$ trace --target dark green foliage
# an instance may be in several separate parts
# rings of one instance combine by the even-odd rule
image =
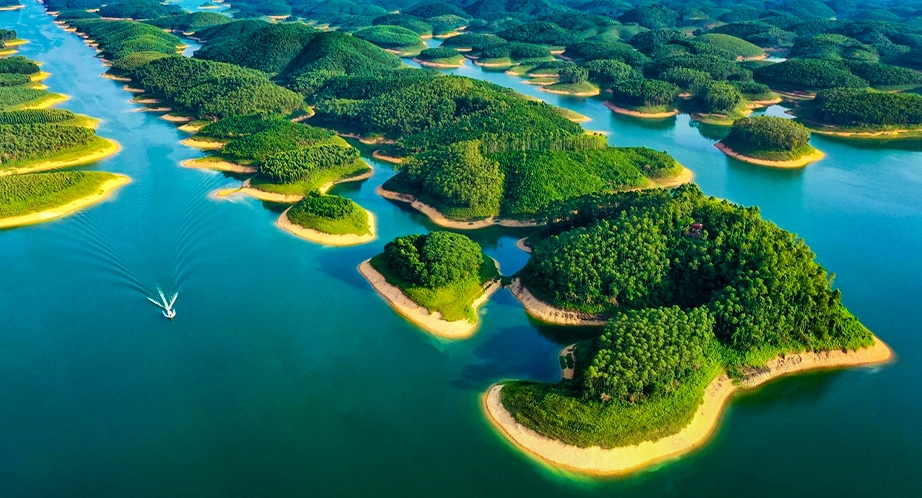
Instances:
[[[618,42],[609,42],[587,41],[571,45],[567,47],[563,54],[566,57],[578,61],[585,62],[602,59],[620,61],[633,67],[638,68],[651,61],[649,58],[629,45]]]
[[[206,27],[221,25],[233,22],[233,19],[224,15],[212,12],[194,12],[196,13],[181,14],[168,16],[148,21],[146,23],[160,28],[185,32],[192,31],[194,32]]]
[[[426,22],[432,25],[433,35],[437,36],[444,35],[455,32],[459,28],[468,25],[469,21],[463,17],[451,15],[444,15],[426,19]]]
[[[764,55],[764,51],[756,45],[739,38],[728,35],[715,33],[708,33],[696,38],[695,40],[701,42],[711,45],[722,50],[728,51],[737,57],[747,58],[758,57]]]
[[[167,99],[175,110],[188,113],[203,118],[221,118],[235,115],[258,114],[287,114],[303,106],[302,96],[271,83],[263,73],[229,64],[178,57],[168,57],[152,61],[130,72],[130,77],[148,92],[162,96]]]
[[[143,51],[130,54],[111,62],[112,69],[117,71],[126,72],[136,69],[154,60],[170,56],[160,52]]]
[[[812,115],[814,120],[827,124],[842,126],[883,126],[922,125],[922,95],[874,92],[857,89],[838,88],[819,92],[815,100]]]
[[[861,43],[857,40],[839,34],[823,34],[814,36],[798,38],[790,50],[789,57],[794,58],[811,58],[833,60],[851,60],[877,62],[879,56],[874,48]]]
[[[711,55],[695,55],[689,54],[656,61],[644,67],[644,73],[649,77],[657,78],[670,68],[681,67],[707,72],[714,80],[741,79],[748,79],[748,71],[744,70],[734,61]]]
[[[549,45],[554,46],[567,46],[578,42],[580,39],[576,34],[548,21],[532,21],[507,29],[496,34],[506,40]]]
[[[743,98],[737,87],[730,83],[726,82],[711,82],[704,85],[694,97],[699,106],[700,111],[706,113],[727,113],[733,111],[743,102]]]
[[[527,43],[515,42],[507,44],[488,48],[482,51],[480,55],[482,59],[490,59],[509,58],[514,60],[545,59],[551,57],[550,48],[544,45],[539,45]]]
[[[439,1],[431,1],[418,4],[412,8],[405,11],[406,14],[412,15],[423,19],[427,19],[440,16],[453,15],[461,17],[469,18],[468,14],[456,6],[451,4]]]
[[[5,41],[9,41],[14,40],[18,38],[18,33],[14,30],[0,29],[0,42]]]
[[[83,10],[68,10],[59,13],[56,17],[57,20],[65,21],[69,20],[86,19],[99,19],[100,17],[98,13],[94,12],[90,12]]]
[[[240,138],[251,135],[274,128],[281,127],[286,128],[292,126],[291,122],[282,118],[276,117],[271,117],[267,118],[257,114],[252,115],[238,116],[228,117],[207,125],[198,131],[197,135],[212,138]]]
[[[97,42],[101,51],[114,61],[121,58],[137,52],[156,52],[168,55],[176,54],[181,41],[175,36],[148,24],[132,21],[111,21],[95,19],[70,21],[69,25]]]
[[[73,119],[77,116],[72,112],[68,110],[56,109],[29,109],[16,111],[0,112],[0,125],[44,124],[51,123],[59,123]]]
[[[660,74],[660,78],[676,85],[680,88],[691,93],[696,93],[713,80],[709,73],[695,69],[683,67],[673,67],[664,71]]]
[[[757,9],[750,7],[743,7],[734,9],[717,17],[718,20],[727,23],[734,23],[754,20],[758,19],[760,13]]]
[[[482,19],[490,21],[509,17],[526,20],[543,17],[561,12],[564,8],[545,0],[476,0],[462,8],[474,19]]]
[[[98,12],[101,17],[114,18],[147,19],[153,19],[165,16],[170,16],[180,14],[183,12],[182,8],[174,4],[165,5],[152,0],[121,0],[121,1],[103,6]]]
[[[680,88],[674,84],[666,81],[651,79],[645,79],[640,81],[630,80],[614,85],[612,89],[612,101],[616,103],[623,103],[632,106],[665,106],[672,107],[681,92]]]
[[[602,59],[588,61],[582,67],[588,71],[588,76],[590,80],[600,85],[612,85],[630,79],[640,79],[640,75],[630,66],[618,60]]]
[[[366,41],[339,32],[324,32],[316,35],[308,46],[289,64],[284,74],[292,89],[304,92],[306,88],[316,88],[317,84],[316,78],[312,79],[311,73],[319,73],[327,75],[321,78],[321,83],[334,76],[345,75],[355,75],[362,76],[378,74],[388,70],[400,68],[402,64],[400,58]]]
[[[586,82],[589,76],[589,72],[587,69],[578,67],[567,67],[559,70],[558,72],[559,82],[565,84],[577,84]]]
[[[645,31],[638,33],[631,38],[629,42],[634,47],[642,50],[659,45],[666,44],[675,41],[682,41],[687,39],[687,35],[682,31],[675,29],[653,29],[655,30]]]
[[[9,163],[41,158],[50,154],[87,145],[95,136],[95,132],[90,129],[81,127],[52,124],[24,124],[20,125],[0,125],[0,168]]]
[[[792,120],[773,116],[759,116],[752,118],[743,118],[735,121],[728,136],[723,140],[732,150],[745,154],[749,152],[786,152],[797,151],[808,145],[810,133],[803,125]]]
[[[228,37],[243,37],[270,24],[267,21],[252,19],[234,21],[230,23],[213,26],[201,29],[196,31],[195,36],[202,40],[211,40]]]
[[[418,46],[422,43],[418,33],[404,27],[393,25],[383,25],[365,28],[352,34],[356,37],[382,47],[394,49],[399,49]]]
[[[263,0],[258,3],[239,4],[233,4],[237,9],[234,14],[235,18],[240,19],[269,16],[273,16],[286,17],[291,15],[292,11],[291,6],[281,0]]]
[[[24,74],[12,73],[0,73],[0,87],[11,87],[24,85],[29,83],[32,81],[29,75]]]
[[[768,350],[769,354],[753,361],[762,361],[773,353],[808,349],[853,348],[869,344],[871,336],[842,306],[840,293],[831,289],[829,276],[814,260],[815,256],[801,239],[760,218],[758,208],[744,208],[703,195],[693,184],[668,191],[630,192],[586,200],[591,215],[580,220],[584,228],[565,228],[582,216],[572,203],[557,206],[548,218],[563,225],[563,231],[536,246],[523,275],[531,288],[558,305],[586,309],[619,311],[677,305],[685,309],[706,306],[714,317],[714,333],[721,342],[739,355],[726,361],[746,361],[746,354]],[[688,237],[688,229],[692,222],[704,225],[700,237]],[[548,231],[559,230],[552,224]]]
[[[22,56],[12,56],[4,58],[0,58],[0,74],[17,74],[32,75],[40,72],[39,66],[34,62],[29,60]]]
[[[59,12],[69,10],[75,10],[98,9],[106,2],[103,0],[44,0],[44,5],[47,10]]]
[[[395,14],[387,14],[373,20],[372,24],[376,26],[389,26],[400,27],[413,32],[419,35],[431,35],[433,31],[432,25],[415,16],[397,13]]]
[[[428,288],[436,288],[473,278],[478,279],[482,261],[481,250],[478,244],[464,235],[441,231],[437,231],[426,235],[410,235],[397,238],[385,245],[384,256],[388,268],[408,282]]]
[[[333,144],[323,144],[276,153],[263,159],[259,169],[259,174],[267,180],[273,183],[296,183],[312,176],[321,170],[333,169],[341,166],[353,163],[360,158],[358,151],[349,145]]]
[[[464,33],[459,35],[448,38],[442,43],[443,47],[462,49],[471,49],[478,52],[489,48],[501,45],[505,45],[507,41],[495,35],[470,33]]]
[[[761,47],[774,47],[790,45],[794,40],[796,36],[794,33],[780,29],[773,25],[758,21],[750,21],[752,22],[732,23],[717,27],[710,30],[711,33],[726,34],[740,38]]]
[[[345,144],[331,132],[323,129],[290,122],[280,123],[260,131],[247,135],[224,146],[221,153],[237,159],[263,161],[272,155],[286,151],[323,144],[328,144],[337,139],[340,144]],[[258,127],[245,124],[239,128],[250,130]],[[225,128],[228,134],[233,132]],[[227,128],[236,127],[232,125]]]
[[[677,12],[662,5],[649,5],[651,6],[638,7],[626,12],[619,17],[619,21],[625,24],[634,23],[650,29],[657,29],[673,27],[676,25],[679,16]]]
[[[290,221],[300,226],[332,234],[353,234],[362,235],[370,233],[368,226],[368,213],[351,200],[332,195],[323,195],[312,191],[305,195],[303,199],[289,209],[287,215]]]
[[[836,16],[835,11],[831,9],[829,5],[820,2],[816,0],[792,0],[785,3],[781,4],[780,9],[788,12],[798,18],[815,17],[828,19]]]
[[[734,81],[732,83],[745,98],[751,100],[760,100],[772,98],[771,91],[768,85],[763,84],[752,81]]]
[[[195,58],[229,63],[274,74],[281,73],[311,43],[318,31],[303,24],[295,23],[291,24],[276,24],[263,27],[244,35],[223,37],[208,43],[195,53]]]
[[[887,87],[909,85],[917,85],[922,84],[922,75],[918,72],[905,68],[884,64],[852,61],[848,61],[844,64],[850,72],[866,81],[873,87]]]
[[[418,56],[419,59],[432,61],[455,58],[460,56],[460,53],[453,49],[448,48],[438,47],[439,48],[426,49],[421,52]]]
[[[541,18],[542,21],[550,21],[563,28],[585,37],[597,34],[612,26],[617,25],[617,22],[610,18],[605,16],[590,14],[583,12],[571,11],[573,12],[563,12]]]
[[[616,398],[632,403],[642,402],[646,398],[667,395],[675,391],[692,371],[701,368],[706,361],[705,357],[714,341],[714,320],[705,307],[695,308],[687,312],[676,306],[665,308],[653,308],[629,311],[619,314],[608,323],[603,334],[592,343],[592,362],[583,372],[582,385],[587,397],[598,399]]]
[[[847,87],[862,88],[868,86],[868,82],[857,76],[833,61],[829,61],[806,59],[792,59],[780,63],[762,67],[753,71],[753,75],[756,80],[772,87],[806,90],[815,90],[839,87]]]
[[[447,147],[409,157],[401,166],[401,170],[409,181],[418,186],[428,199],[435,201],[441,210],[451,216],[467,219],[491,217],[499,214],[504,182],[504,176],[497,162],[482,156],[479,142],[472,141],[455,143]]]

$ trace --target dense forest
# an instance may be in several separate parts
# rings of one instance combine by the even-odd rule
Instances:
[[[792,120],[773,116],[760,116],[752,118],[743,118],[734,122],[728,135],[721,142],[733,151],[748,157],[777,161],[792,160],[814,152],[813,148],[809,144],[810,132],[805,126]]]
[[[370,234],[368,213],[352,200],[332,195],[323,195],[317,192],[310,192],[287,212],[288,219],[296,225],[329,234],[338,235],[350,234],[361,235]]]
[[[734,376],[779,354],[794,351],[857,348],[870,344],[873,336],[842,306],[840,292],[831,288],[831,276],[813,260],[815,256],[801,239],[762,219],[757,208],[746,208],[703,195],[695,185],[686,185],[670,191],[660,190],[593,196],[562,202],[545,209],[541,215],[549,222],[520,276],[531,291],[555,306],[599,314],[611,318],[602,335],[579,346],[576,378],[557,385],[516,382],[503,391],[503,402],[520,422],[549,436],[582,446],[597,444],[609,447],[659,436],[663,427],[678,430],[694,410],[703,389],[719,364]],[[671,418],[660,427],[638,427],[632,417],[649,409]],[[572,429],[590,423],[588,432]]]
[[[441,231],[436,231],[423,235],[410,235],[398,237],[384,246],[384,252],[370,260],[371,265],[386,278],[388,282],[400,288],[407,297],[432,311],[441,313],[444,320],[451,321],[466,320],[470,322],[476,321],[476,315],[472,306],[473,301],[483,292],[483,285],[500,277],[493,261],[482,252],[478,244],[464,235]]]

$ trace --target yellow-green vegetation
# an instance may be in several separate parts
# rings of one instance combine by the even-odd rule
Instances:
[[[693,184],[672,189],[590,196],[558,203],[544,211],[544,240],[537,241],[527,266],[517,275],[533,294],[555,307],[599,314],[610,319],[601,336],[578,345],[574,377],[553,385],[524,382],[508,383],[502,391],[502,402],[518,422],[547,436],[581,447],[600,445],[605,448],[635,444],[679,432],[692,418],[706,386],[721,370],[738,379],[765,366],[766,361],[779,355],[807,351],[854,350],[873,345],[874,337],[841,303],[841,291],[832,289],[829,276],[800,238],[762,219],[757,208],[746,208],[705,195]]]
[[[396,238],[385,246],[384,253],[371,258],[370,264],[386,278],[387,282],[398,287],[410,299],[433,312],[441,312],[443,320],[452,321],[465,320],[472,323],[477,319],[472,303],[484,292],[484,285],[500,277],[493,261],[482,252],[478,244],[467,237],[459,234],[438,231],[425,235],[410,235]]]
[[[770,161],[791,161],[816,153],[816,149],[809,145],[810,131],[801,124],[789,119],[769,116],[759,116],[754,118],[745,118],[735,121],[728,136],[720,142],[734,152],[748,157]]]
[[[114,174],[102,172],[59,172],[4,176],[0,178],[0,219],[26,215],[64,205],[76,200],[96,193],[106,181],[116,178]]]
[[[303,199],[288,210],[288,219],[296,225],[329,234],[338,235],[352,234],[359,235],[371,234],[367,212],[352,200],[332,195],[324,195],[317,192],[310,192]]]
[[[92,129],[58,124],[25,124],[23,125],[0,125],[0,170],[23,167],[33,163],[44,161],[65,161],[74,159],[108,146],[110,142],[96,135]]]
[[[25,87],[0,87],[0,110],[5,111],[11,111],[27,109],[34,109],[43,108],[66,99],[63,95],[52,93],[43,90]]]
[[[465,59],[460,53],[452,48],[435,48],[427,49],[420,52],[416,59],[420,64],[425,65],[460,67],[463,63]]]

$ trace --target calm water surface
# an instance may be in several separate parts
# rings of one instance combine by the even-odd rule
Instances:
[[[647,123],[611,114],[599,101],[551,96],[506,75],[467,66],[456,72],[507,86],[591,117],[585,128],[605,132],[613,144],[665,148],[693,171],[705,192],[745,204],[758,204],[766,217],[804,237],[837,279],[849,308],[899,353],[899,362],[881,368],[812,374],[781,380],[735,400],[712,443],[692,455],[626,479],[580,479],[540,466],[511,448],[482,418],[478,397],[493,382],[511,377],[553,381],[559,376],[556,354],[565,339],[560,329],[532,323],[507,291],[499,292],[483,309],[483,327],[471,341],[442,342],[412,327],[377,297],[355,268],[393,237],[435,229],[423,216],[377,197],[372,190],[393,173],[380,163],[372,180],[336,189],[378,215],[380,240],[358,248],[323,248],[296,238],[274,226],[279,209],[248,198],[214,199],[209,193],[240,181],[220,174],[181,168],[178,162],[202,154],[178,144],[185,135],[155,115],[139,111],[118,83],[99,77],[106,69],[79,37],[59,29],[35,2],[27,0],[24,10],[0,13],[0,22],[31,41],[20,52],[45,63],[50,89],[72,97],[60,107],[102,118],[98,134],[119,141],[121,152],[88,168],[127,174],[134,180],[106,202],[56,222],[0,232],[0,480],[3,496],[482,496],[711,496],[766,495],[912,495],[922,483],[918,469],[922,453],[919,327],[922,267],[922,146],[918,143],[864,144],[813,138],[828,158],[801,171],[771,170],[729,160],[712,146],[721,130],[699,127],[684,117]],[[512,245],[521,233],[491,229],[470,233],[511,274],[523,265],[527,257]],[[180,292],[177,320],[168,323],[145,298],[158,286]]]

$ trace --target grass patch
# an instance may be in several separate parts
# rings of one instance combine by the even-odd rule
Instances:
[[[77,160],[101,150],[109,148],[113,146],[113,142],[98,136],[93,136],[86,144],[57,151],[52,153],[44,154],[38,154],[31,157],[21,159],[0,164],[0,170],[7,169],[28,167],[36,163],[47,162],[63,162]]]
[[[594,84],[587,82],[583,82],[581,83],[575,83],[571,84],[561,83],[556,83],[545,87],[546,89],[571,95],[588,95],[586,94],[596,95],[600,93],[599,88]]]
[[[75,200],[95,194],[105,182],[117,177],[117,175],[103,172],[52,172],[0,177],[0,218],[5,218],[26,215],[65,205]]]
[[[405,295],[415,302],[433,312],[441,312],[443,320],[452,321],[465,320],[472,323],[478,319],[472,304],[483,292],[484,283],[501,278],[492,259],[484,255],[479,277],[467,279],[446,286],[433,289],[424,287],[408,282],[390,270],[387,266],[383,254],[379,254],[370,260],[370,264],[385,277],[387,282],[400,288]]]

